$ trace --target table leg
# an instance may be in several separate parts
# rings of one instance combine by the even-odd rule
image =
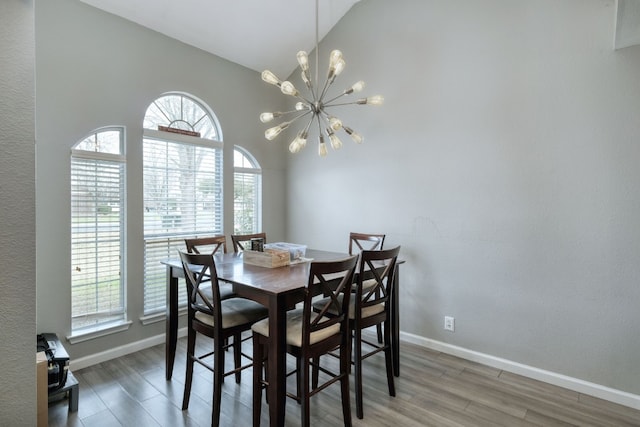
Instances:
[[[276,296],[272,296],[269,303],[269,334],[268,359],[268,388],[270,427],[276,427],[284,426],[286,397],[286,307],[283,299]]]
[[[393,369],[395,377],[399,377],[400,373],[400,351],[399,324],[400,320],[399,311],[399,266],[396,264],[394,274],[394,280],[392,298],[392,342],[393,364]]]
[[[165,348],[166,374],[166,380],[171,380],[175,357],[177,342],[178,318],[178,279],[176,275],[174,275],[173,267],[167,265],[167,284],[166,325]]]

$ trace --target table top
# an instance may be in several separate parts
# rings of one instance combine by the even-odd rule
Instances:
[[[349,257],[348,253],[333,252],[311,249],[307,249],[305,256],[309,261],[296,263],[291,265],[273,268],[264,267],[243,263],[242,253],[216,254],[214,257],[218,278],[236,285],[252,287],[264,294],[282,294],[298,290],[307,284],[309,273],[310,261],[335,261],[344,259]],[[170,259],[162,262],[166,265],[175,268],[183,267],[178,259]]]

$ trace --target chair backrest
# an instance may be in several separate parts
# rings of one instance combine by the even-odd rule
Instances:
[[[210,314],[214,317],[214,325],[221,325],[220,296],[218,279],[214,259],[210,254],[205,254],[187,253],[183,251],[179,251],[184,273],[187,288],[188,310],[190,319],[194,315],[195,311],[201,311]],[[210,288],[210,292],[205,291],[206,286]]]
[[[361,233],[351,232],[349,240],[349,254],[356,254],[364,250],[382,250],[385,238],[385,234],[375,234]]]
[[[218,235],[218,236],[195,238],[189,239],[185,239],[185,243],[187,252],[199,254],[204,253],[215,255],[218,251],[222,249],[223,253],[227,253],[226,237],[223,235]]]
[[[311,262],[310,271],[304,299],[302,331],[302,346],[309,346],[311,334],[317,334],[322,335],[323,330],[338,325],[341,335],[336,334],[337,339],[342,339],[348,337],[348,316],[349,300],[358,256],[352,256],[343,260],[331,262]],[[313,297],[321,294],[325,296],[325,302],[324,306],[313,305]]]
[[[394,248],[385,250],[365,250],[360,253],[360,265],[357,279],[355,297],[355,318],[358,319],[363,310],[367,307],[379,304],[385,304],[385,309],[388,308],[389,299],[393,292],[395,269],[398,255],[400,250],[400,245]],[[362,285],[367,280],[367,286]]]
[[[245,247],[247,241],[249,241],[254,238],[262,238],[264,243],[266,243],[266,233],[262,232],[263,233],[247,234],[240,235],[236,234],[232,234],[231,237],[233,244],[234,252],[237,253],[246,249],[250,249],[249,245]]]

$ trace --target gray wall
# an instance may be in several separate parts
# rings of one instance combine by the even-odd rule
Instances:
[[[0,256],[3,260],[2,273],[0,279],[0,357],[3,362],[2,385],[4,392],[0,394],[0,425],[36,425],[36,420],[35,320],[36,298],[35,272],[32,267],[35,263],[35,129],[34,120],[35,102],[34,73],[35,59],[33,2],[22,0],[3,0],[0,4],[0,114]]]
[[[225,146],[225,233],[230,234],[233,227],[233,144],[241,145],[253,153],[263,168],[264,208],[263,229],[274,239],[284,239],[285,221],[284,208],[285,160],[281,146],[264,143],[263,126],[258,119],[260,112],[281,102],[281,97],[262,82],[258,73],[209,54],[74,0],[38,1],[36,9],[37,123],[38,146],[37,175],[37,241],[38,331],[53,331],[64,337],[70,334],[70,196],[69,192],[70,148],[93,129],[108,125],[126,126],[127,185],[127,295],[128,317],[133,323],[129,331],[90,341],[66,346],[73,359],[164,333],[164,322],[144,326],[139,322],[143,301],[142,122],[146,107],[166,91],[182,91],[196,96],[213,109],[222,127]]]
[[[366,95],[381,93],[387,98],[384,107],[343,107],[338,116],[366,137],[363,145],[357,146],[345,135],[343,149],[320,160],[311,141],[302,154],[288,156],[288,210],[287,237],[291,241],[329,249],[346,250],[348,231],[387,232],[389,247],[402,244],[401,330],[408,333],[640,395],[640,336],[638,332],[640,285],[640,46],[612,51],[616,2],[599,0],[486,1],[368,0],[357,3],[320,45],[323,59],[334,47],[342,49],[347,65],[337,84],[339,90],[362,78],[367,82]],[[456,332],[442,330],[445,314],[456,318]]]

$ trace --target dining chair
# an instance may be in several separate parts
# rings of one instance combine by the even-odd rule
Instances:
[[[187,252],[200,254],[201,253],[208,253],[214,255],[221,249],[223,253],[227,253],[226,237],[223,235],[218,235],[216,236],[185,239],[185,243]]]
[[[187,253],[203,254],[202,253],[213,255],[219,252],[227,253],[226,238],[223,234],[218,236],[194,238],[184,239]],[[237,296],[234,292],[231,284],[223,282],[219,283],[220,297],[223,300]],[[207,292],[211,288],[205,287],[204,292]],[[212,295],[208,292],[207,296],[211,299]]]
[[[250,249],[250,247],[245,248],[246,242],[254,238],[262,238],[264,243],[266,243],[266,233],[262,232],[263,233],[245,234],[232,234],[231,237],[233,245],[234,252],[237,253],[246,249]]]
[[[344,426],[351,426],[351,413],[349,387],[349,356],[350,338],[347,312],[349,305],[354,272],[356,267],[357,255],[342,260],[333,262],[311,262],[309,276],[304,293],[302,308],[294,309],[287,312],[286,323],[286,351],[296,358],[296,367],[297,389],[295,394],[287,393],[288,397],[295,399],[301,406],[301,424],[306,427],[310,426],[310,397],[336,382],[340,382]],[[269,319],[265,319],[252,325],[253,337],[253,426],[259,426],[261,410],[262,390],[265,385],[263,374],[263,366],[265,362],[266,348],[269,344]],[[323,377],[324,382],[318,387],[310,387],[310,373],[311,361],[335,349],[339,349],[340,364],[338,373],[325,369],[319,368],[328,378]],[[316,312],[312,310],[313,296],[326,294],[326,304]],[[286,384],[273,384],[268,386],[286,387]],[[332,316],[326,315],[331,310]]]
[[[355,288],[348,308],[349,326],[353,342],[353,362],[355,373],[356,403],[356,413],[358,418],[363,419],[363,394],[362,361],[367,358],[380,352],[384,352],[389,396],[395,396],[395,390],[391,336],[391,297],[393,293],[395,268],[400,246],[391,249],[383,250],[365,250],[360,253],[359,267],[356,275]],[[362,331],[367,328],[378,325],[382,325],[383,333],[383,343],[378,343],[365,340],[362,336]],[[312,374],[312,385],[317,384],[319,360],[314,361],[314,370]],[[314,310],[321,308],[327,302],[325,298],[314,303]],[[368,352],[363,354],[363,348],[366,344]],[[331,310],[326,314],[330,316],[334,314]]]
[[[210,254],[196,254],[179,251],[187,286],[188,307],[187,318],[187,356],[185,382],[182,409],[187,409],[189,404],[195,361],[213,372],[213,391],[212,426],[219,426],[222,385],[224,376],[235,374],[236,383],[240,383],[242,370],[252,366],[251,362],[241,366],[241,357],[246,355],[241,353],[241,333],[250,330],[252,324],[268,316],[268,310],[260,304],[243,298],[232,298],[221,300],[219,285],[214,259]],[[196,338],[199,333],[213,339],[213,352],[208,351],[204,354],[196,354]],[[225,372],[224,349],[229,337],[233,337],[234,369]],[[204,287],[211,288],[211,299],[205,291]],[[206,361],[213,355],[213,366]]]
[[[349,254],[353,255],[360,252],[364,250],[379,250],[383,249],[383,246],[386,235],[384,234],[373,234],[365,233],[351,232],[349,238]]]
[[[349,254],[354,254],[359,253],[364,250],[383,250],[384,241],[386,236],[385,234],[375,234],[367,233],[351,232],[349,238]],[[376,326],[378,342],[383,343],[383,334],[381,324]],[[365,282],[364,285],[365,287],[373,282]],[[354,286],[353,290],[355,290]]]

